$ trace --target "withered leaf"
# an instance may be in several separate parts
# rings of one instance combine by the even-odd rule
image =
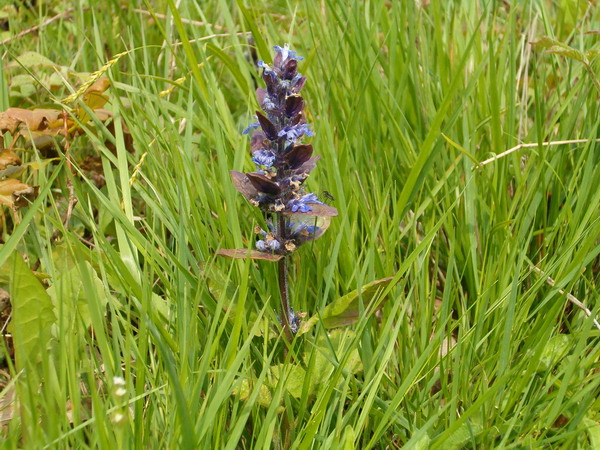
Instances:
[[[256,111],[258,121],[266,136],[270,140],[274,140],[278,139],[278,132],[274,124],[265,116],[259,111]]]
[[[98,108],[93,111],[96,116],[101,122],[105,122],[113,117],[113,113],[112,112],[105,109]]]
[[[13,202],[16,207],[22,207],[27,206],[36,199],[38,194],[39,186],[28,186],[24,189],[13,192]]]
[[[110,81],[107,77],[102,77],[97,80],[86,90],[86,94],[91,93],[102,93],[107,90],[110,86]]]
[[[317,204],[313,204],[307,203],[311,207],[311,211],[305,212],[304,213],[299,211],[295,212],[285,210],[283,213],[287,215],[315,216],[318,217],[334,217],[338,215],[337,209],[333,207],[328,205]]]
[[[30,110],[19,108],[8,108],[7,110],[0,114],[0,127],[2,132],[9,131],[13,134],[19,124],[23,123],[31,131],[41,131],[48,128],[49,124],[56,122],[62,113],[58,110],[48,109],[40,109]],[[16,121],[17,126],[14,125]]]
[[[247,199],[250,200],[258,195],[258,191],[253,185],[247,177],[245,173],[243,173],[231,170],[230,173],[234,187]]]
[[[270,253],[261,252],[257,250],[241,249],[221,249],[217,251],[217,255],[238,259],[247,259],[245,258],[253,259],[271,261],[276,261],[280,260],[284,256]]]
[[[312,145],[308,144],[300,144],[294,146],[285,156],[286,161],[291,169],[297,169],[309,160],[312,155],[313,149]]]
[[[0,204],[8,206],[16,206],[18,207],[27,205],[31,201],[37,196],[38,187],[33,187],[12,178],[8,178],[0,181]]]
[[[21,163],[19,156],[11,150],[7,149],[2,149],[0,152],[0,172],[8,168],[6,167],[13,166],[19,166]]]
[[[54,146],[56,141],[56,137],[61,133],[62,129],[47,129],[43,131],[32,131],[22,130],[20,134],[26,141],[24,145],[25,148],[29,148],[34,147],[40,150],[46,150]]]
[[[13,134],[21,122],[15,118],[11,116],[5,112],[0,112],[0,133],[2,134],[8,131]]]
[[[263,175],[258,174],[254,173],[246,173],[246,177],[259,192],[275,195],[280,194],[281,190],[280,186],[275,182]]]

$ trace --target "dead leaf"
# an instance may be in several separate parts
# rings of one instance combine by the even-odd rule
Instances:
[[[2,172],[10,166],[19,166],[21,163],[19,156],[11,150],[6,149],[2,149],[0,152],[0,176],[2,176]]]
[[[32,187],[13,178],[8,178],[8,179],[0,181],[0,204],[8,206],[14,206],[19,207],[28,205],[37,195],[38,187]]]
[[[287,215],[292,215],[324,217],[334,217],[338,215],[338,212],[336,208],[326,205],[319,204],[315,204],[307,203],[311,208],[311,210],[307,212],[303,212],[297,211],[298,212],[286,211],[282,212]]]
[[[15,403],[16,397],[14,384],[4,391],[4,395],[0,399],[0,425],[4,425],[5,423],[9,422],[13,419],[15,411]]]
[[[0,112],[0,133],[3,134],[7,131],[13,134],[21,122],[5,112]]]
[[[107,90],[110,86],[110,81],[107,77],[102,77],[97,80],[86,90],[86,94],[91,93],[102,93]]]
[[[218,255],[232,258],[237,259],[246,259],[246,258],[262,260],[272,261],[276,261],[280,260],[284,256],[280,255],[262,252],[256,250],[242,249],[221,249],[217,251]]]
[[[59,110],[47,109],[38,109],[30,110],[19,108],[9,108],[4,112],[11,117],[25,124],[30,131],[41,131],[48,127],[48,125],[56,121],[60,117],[61,113]]]

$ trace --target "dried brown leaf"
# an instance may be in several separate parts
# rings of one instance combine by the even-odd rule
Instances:
[[[245,173],[238,172],[231,170],[230,173],[234,186],[246,199],[250,200],[254,198],[258,195],[258,191],[253,185],[247,177]]]
[[[2,149],[0,152],[0,172],[6,169],[10,166],[18,166],[21,164],[21,160],[17,154],[13,151],[8,149]]]
[[[314,204],[309,204],[312,210],[304,213],[297,211],[298,212],[284,211],[284,214],[289,215],[309,216],[324,217],[334,217],[338,215],[337,209],[333,207],[328,205]]]
[[[19,108],[9,108],[3,113],[7,116],[23,124],[31,131],[42,131],[47,128],[48,128],[49,124],[56,122],[62,113],[58,110],[48,109],[40,109],[30,110]]]
[[[218,255],[232,258],[237,259],[253,259],[271,261],[275,262],[279,260],[284,256],[275,254],[261,252],[257,250],[241,249],[221,249],[217,251]]]
[[[18,180],[11,178],[0,181],[0,204],[8,206],[16,206],[18,207],[26,205],[37,196],[38,188],[30,186]]]
[[[12,134],[14,134],[17,128],[21,122],[15,118],[5,112],[0,112],[0,135],[8,131]]]
[[[107,77],[102,77],[97,80],[86,90],[86,94],[93,93],[102,93],[107,90],[110,86],[110,81]]]

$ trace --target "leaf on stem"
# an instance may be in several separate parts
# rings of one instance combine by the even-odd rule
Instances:
[[[239,249],[219,249],[217,252],[218,255],[236,259],[251,259],[271,261],[275,262],[280,260],[284,255],[273,254],[269,253],[261,252],[257,250],[251,250],[243,248]]]
[[[260,123],[261,127],[265,134],[268,139],[273,141],[278,139],[278,133],[277,129],[273,123],[265,116],[259,111],[256,111],[257,118],[259,123]]]
[[[313,151],[312,145],[308,144],[300,144],[294,146],[285,156],[286,161],[291,169],[296,169],[300,167],[310,159],[312,155]]]
[[[338,215],[337,209],[331,206],[322,204],[306,203],[311,207],[311,211],[305,212],[295,211],[297,212],[287,211],[287,210],[282,213],[289,215],[313,216],[320,217],[334,217]]]
[[[297,175],[304,174],[309,174],[316,166],[317,161],[320,159],[321,155],[317,155],[317,156],[311,158],[305,162],[299,167],[295,170]]]
[[[230,173],[234,187],[247,199],[250,200],[258,195],[258,191],[250,181],[244,172],[243,173],[231,170]]]
[[[286,80],[291,80],[293,79],[297,72],[297,68],[298,62],[294,59],[289,59],[285,64],[284,68],[283,69],[282,77]]]
[[[245,175],[252,185],[260,192],[266,193],[272,195],[276,195],[280,193],[281,189],[279,185],[274,181],[263,175],[258,174],[254,173],[246,173]]]
[[[291,95],[286,98],[285,103],[285,113],[288,118],[294,117],[302,111],[304,106],[304,102],[303,98],[299,95]]]

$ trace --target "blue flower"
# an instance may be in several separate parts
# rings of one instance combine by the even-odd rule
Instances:
[[[285,44],[283,48],[277,45],[276,45],[272,48],[274,48],[276,52],[281,53],[282,57],[282,61],[286,61],[288,59],[303,60],[304,58],[300,56],[297,55],[297,52],[290,50],[288,44]]]
[[[323,204],[314,193],[310,193],[303,196],[297,199],[294,199],[288,202],[287,205],[290,211],[295,212],[305,213],[313,210],[312,209],[309,204]]]
[[[284,127],[278,134],[279,137],[284,137],[285,135],[286,140],[291,142],[295,142],[304,135],[310,137],[314,135],[308,124],[296,124],[298,125]]]
[[[294,311],[291,307],[290,310],[288,314],[288,322],[290,326],[290,328],[293,334],[295,334],[299,331],[300,325],[300,317],[297,316]]]
[[[265,97],[261,106],[265,111],[270,112],[268,111],[273,111],[277,109],[277,107],[274,102],[273,102],[269,96],[265,96]]]
[[[275,154],[270,150],[260,150],[253,153],[252,161],[259,167],[272,167],[274,162],[276,158]]]
[[[255,243],[257,250],[264,252],[267,252],[279,250],[281,246],[280,242],[274,239],[270,240],[260,240]]]
[[[259,127],[260,126],[259,122],[252,122],[252,123],[248,125],[249,126],[245,128],[242,133],[244,135],[248,134],[250,131],[255,129]]]

